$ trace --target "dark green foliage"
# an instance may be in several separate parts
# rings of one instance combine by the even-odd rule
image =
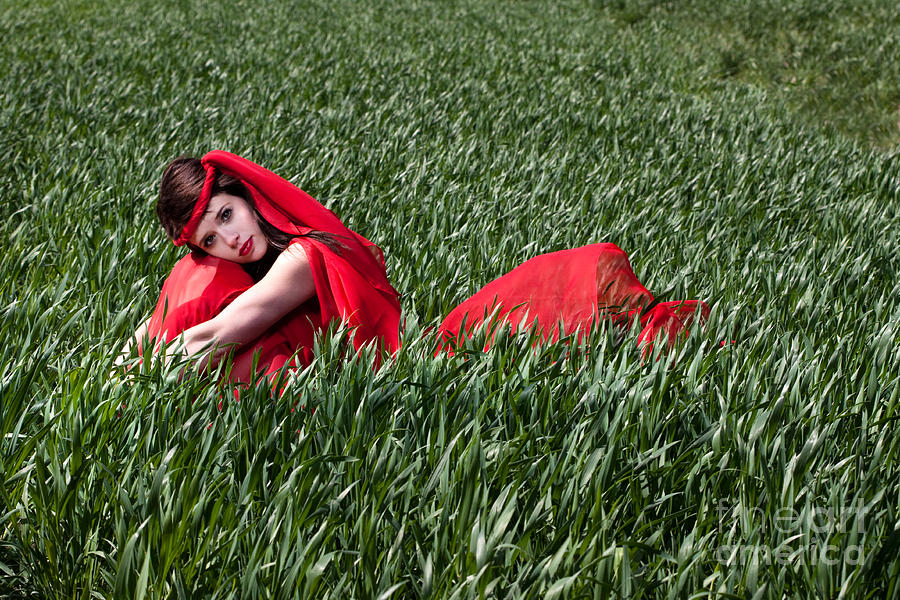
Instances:
[[[664,48],[673,55],[670,61],[687,76],[683,84],[692,90],[715,89],[730,79],[755,84],[796,110],[803,121],[839,131],[884,148],[896,147],[900,139],[900,66],[895,58],[900,52],[900,14],[895,3],[872,0],[845,2],[838,0],[744,0],[716,3],[702,1],[668,2],[646,1],[604,3],[607,15],[631,28],[633,33]]]
[[[892,3],[484,2],[351,3],[40,2],[0,7],[0,191],[4,249],[0,256],[0,596],[61,598],[330,597],[832,597],[897,596],[900,438],[900,217],[898,211],[896,14]],[[404,296],[404,349],[377,370],[370,355],[348,361],[341,332],[326,333],[311,368],[291,376],[281,397],[263,383],[240,395],[202,379],[176,380],[176,369],[148,364],[131,384],[108,374],[123,341],[149,312],[179,251],[166,243],[152,211],[160,170],[172,157],[213,148],[241,153],[296,182],[385,249],[391,279]],[[599,241],[614,242],[628,252],[639,278],[662,299],[703,298],[715,305],[710,322],[665,359],[642,363],[634,332],[596,331],[589,341],[536,346],[528,336],[506,337],[487,353],[476,338],[455,357],[436,356],[429,328],[478,287],[535,254]]]

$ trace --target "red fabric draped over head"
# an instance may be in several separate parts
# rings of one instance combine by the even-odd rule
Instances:
[[[174,244],[181,245],[193,234],[209,202],[211,189],[217,173],[227,174],[239,180],[249,190],[257,210],[266,221],[284,232],[299,236],[292,242],[301,244],[308,257],[316,289],[316,298],[300,306],[243,350],[236,359],[232,379],[245,380],[250,376],[250,360],[240,358],[254,352],[261,352],[261,359],[275,355],[279,359],[259,362],[263,371],[271,373],[286,363],[285,351],[301,350],[299,363],[309,364],[315,331],[333,320],[338,320],[354,330],[353,341],[357,349],[374,341],[382,348],[394,352],[399,348],[400,305],[398,295],[388,281],[382,252],[375,244],[345,226],[339,218],[305,192],[276,174],[244,158],[217,149],[205,155],[201,161],[208,174],[191,218]],[[181,261],[166,281],[148,330],[150,338],[170,339],[185,329],[211,318],[241,292],[249,287],[244,279],[217,263],[212,268],[219,274],[199,276],[196,262]],[[326,232],[334,236],[340,247],[336,252],[317,240],[301,236],[312,231]]]
[[[207,154],[200,160],[207,172],[205,183],[190,220],[174,244],[181,245],[193,234],[209,202],[212,185],[216,172],[230,175],[241,181],[250,191],[258,211],[265,220],[277,228],[289,234],[302,235],[314,230],[333,234],[348,247],[354,263],[372,286],[395,297],[397,293],[386,279],[383,254],[377,246],[362,236],[346,227],[336,215],[295,185],[261,166],[234,154],[215,149]],[[364,249],[368,252],[359,252]]]

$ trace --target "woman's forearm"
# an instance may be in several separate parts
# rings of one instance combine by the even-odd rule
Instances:
[[[239,348],[242,342],[229,335],[227,324],[217,317],[184,331],[180,337],[183,345],[183,354],[198,358],[201,370],[208,365],[216,366],[232,349]]]
[[[285,315],[315,294],[315,286],[310,266],[304,250],[298,246],[293,246],[281,254],[263,279],[238,297],[214,318],[186,330],[182,335],[184,354],[201,356],[201,367],[211,364],[215,365],[231,351],[250,343]]]

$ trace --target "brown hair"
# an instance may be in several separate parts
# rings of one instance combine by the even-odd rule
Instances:
[[[163,228],[171,240],[177,239],[190,218],[205,181],[206,171],[199,158],[183,156],[172,161],[165,169],[162,178],[156,208],[157,215]],[[220,193],[225,193],[243,198],[251,207],[271,249],[276,250],[260,262],[266,263],[260,276],[269,268],[279,252],[287,247],[292,239],[300,236],[287,233],[277,228],[262,217],[256,208],[252,195],[244,184],[239,179],[217,171],[210,197]],[[305,235],[323,243],[337,253],[344,245],[332,234],[315,231]],[[195,252],[205,253],[200,248],[190,245]]]

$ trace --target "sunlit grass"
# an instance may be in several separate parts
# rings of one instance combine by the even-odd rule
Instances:
[[[897,66],[882,57],[895,44],[889,2],[859,2],[818,13],[808,2],[736,3],[725,9],[691,3],[461,2],[273,4],[38,3],[0,8],[0,208],[4,238],[0,282],[0,595],[8,597],[475,597],[892,596],[898,594],[900,411],[900,227],[895,129],[889,128]],[[293,180],[383,248],[405,313],[404,349],[376,370],[371,355],[349,360],[338,332],[324,335],[313,366],[290,377],[280,397],[263,383],[242,394],[150,364],[130,386],[108,375],[121,342],[153,307],[162,281],[180,253],[164,240],[152,209],[160,170],[170,158],[215,148],[238,152]],[[642,362],[634,332],[597,331],[584,346],[505,337],[487,353],[477,338],[453,358],[434,356],[433,328],[452,307],[488,281],[536,254],[600,241],[616,243],[628,253],[641,280],[662,299],[703,298],[713,305],[712,319],[665,360]],[[803,51],[782,71],[783,46],[764,43],[802,30]],[[823,46],[839,38],[845,50],[815,61]],[[814,85],[784,83],[802,69]],[[847,100],[856,72],[863,96]],[[824,90],[808,107],[807,90]]]

